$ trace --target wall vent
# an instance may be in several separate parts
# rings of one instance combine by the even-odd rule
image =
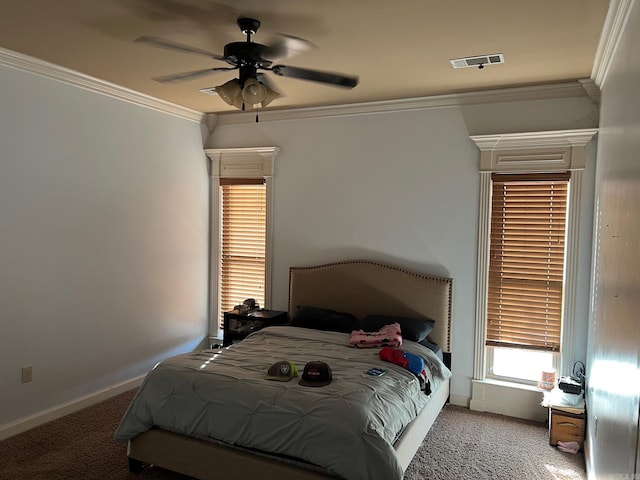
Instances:
[[[214,96],[218,95],[215,89],[217,87],[209,87],[201,89],[199,91],[205,94]]]
[[[484,66],[504,63],[504,55],[500,53],[497,54],[481,55],[455,59],[451,59],[450,62],[453,68],[463,68],[472,67],[483,68]]]

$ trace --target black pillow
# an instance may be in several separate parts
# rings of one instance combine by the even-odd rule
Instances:
[[[356,328],[357,322],[357,318],[349,313],[342,313],[332,310],[318,307],[304,306],[299,306],[292,320],[291,325],[298,327],[327,331],[334,331],[338,332],[349,333]]]
[[[378,315],[369,315],[362,320],[360,327],[363,331],[368,332],[377,331],[385,325],[396,323],[400,324],[403,339],[419,342],[425,339],[434,328],[435,321],[425,318],[415,318]]]

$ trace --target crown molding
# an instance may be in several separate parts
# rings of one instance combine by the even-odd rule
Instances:
[[[522,87],[517,87],[460,93],[332,106],[327,106],[260,111],[260,122],[346,116],[408,111],[435,108],[504,102],[536,100],[590,96],[596,104],[600,94],[592,87],[590,79],[583,79],[578,81]],[[255,112],[203,113],[116,85],[33,57],[0,47],[0,65],[32,73],[117,99],[196,122],[206,122],[209,127],[222,125],[255,123]],[[618,4],[630,5],[635,0],[619,0]],[[626,9],[625,20],[629,15]]]
[[[599,87],[595,83],[592,79],[581,79],[579,81],[586,93],[591,99],[595,106],[599,106],[600,104],[601,92]]]
[[[204,121],[205,114],[116,85],[33,57],[0,47],[0,65],[35,74],[117,99],[196,122]]]
[[[591,78],[600,89],[604,83],[615,53],[619,44],[635,0],[610,0],[610,4],[597,49],[591,76]]]
[[[516,101],[525,101],[587,96],[585,89],[580,81],[567,82],[523,87],[516,87],[422,97],[361,103],[335,106],[328,106],[274,110],[262,110],[258,113],[260,122],[346,116],[409,111],[436,108]],[[255,123],[256,111],[248,112],[230,112],[217,114],[217,126],[235,124]]]

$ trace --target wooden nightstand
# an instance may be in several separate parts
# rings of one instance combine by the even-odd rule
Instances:
[[[566,442],[575,441],[583,448],[585,432],[585,413],[584,409],[574,409],[570,412],[565,410],[561,407],[551,406],[549,409],[549,444],[555,446],[560,442]]]
[[[283,325],[288,323],[288,315],[286,311],[266,310],[257,310],[251,311],[247,314],[242,314],[236,310],[224,313],[223,344],[225,347],[243,339],[250,334],[267,326],[274,325]]]
[[[549,441],[550,445],[557,446],[558,442],[577,442],[582,449],[584,444],[586,415],[586,405],[582,394],[577,395],[564,392],[557,387],[550,391],[545,391],[542,403],[543,406],[549,409]]]

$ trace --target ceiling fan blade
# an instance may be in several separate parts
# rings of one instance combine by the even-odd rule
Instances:
[[[135,42],[147,44],[152,46],[159,47],[181,52],[201,55],[223,61],[226,59],[222,55],[186,45],[168,40],[160,37],[148,36],[141,36],[135,40]]]
[[[304,39],[280,33],[276,40],[267,47],[263,54],[264,58],[271,61],[282,60],[288,59],[317,47],[315,45]]]
[[[154,77],[153,80],[162,83],[175,83],[183,81],[189,80],[210,74],[219,71],[227,71],[236,69],[236,67],[221,67],[219,68],[211,68],[192,71],[174,74],[167,75],[158,77]]]
[[[263,73],[257,73],[257,79],[262,83],[274,91],[278,91],[280,89],[278,89],[267,75]]]
[[[353,88],[358,84],[359,78],[356,76],[351,76],[335,73],[307,69],[282,65],[277,65],[271,68],[274,74],[281,76],[295,78],[329,84],[349,88]]]

